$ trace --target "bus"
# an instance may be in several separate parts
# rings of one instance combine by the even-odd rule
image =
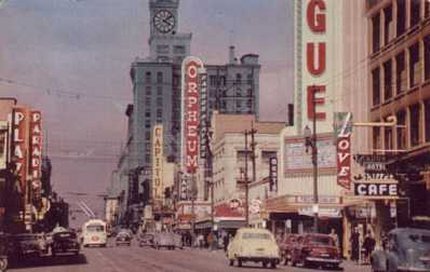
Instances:
[[[103,220],[97,219],[92,219],[83,224],[82,229],[82,244],[84,247],[96,245],[97,246],[105,247],[107,242],[107,224]]]

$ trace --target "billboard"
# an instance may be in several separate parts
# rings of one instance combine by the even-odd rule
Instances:
[[[199,74],[203,72],[204,65],[202,61],[198,58],[191,56],[184,59],[182,63],[182,115],[181,154],[182,166],[185,173],[190,174],[195,174],[198,166],[199,148],[199,136],[200,114],[200,91],[201,87],[199,83]]]
[[[163,201],[163,128],[162,124],[156,124],[153,129],[153,156],[152,167],[153,179],[152,186],[153,194],[152,196],[154,201]]]

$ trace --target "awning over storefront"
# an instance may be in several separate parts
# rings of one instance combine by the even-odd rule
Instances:
[[[245,219],[241,220],[239,220],[217,219],[216,217],[215,222],[215,223],[218,229],[237,229],[245,226],[246,224]],[[212,224],[210,220],[207,220],[196,223],[196,229],[210,229],[212,228]]]

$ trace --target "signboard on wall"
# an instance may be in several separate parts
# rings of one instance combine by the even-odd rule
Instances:
[[[41,179],[42,171],[41,173],[42,157],[42,145],[43,147],[42,138],[42,121],[41,123],[42,116],[40,111],[30,111],[30,146],[29,175],[32,179],[32,183],[33,197],[37,200],[41,200],[41,192],[42,186]]]
[[[302,136],[301,138],[285,139],[284,144],[284,175],[294,172],[296,173],[300,172],[304,170],[310,170],[313,168],[312,161],[312,156],[310,151],[306,152],[305,140]],[[336,168],[336,150],[331,137],[318,136],[317,142],[318,158],[318,165],[319,169],[330,168]]]
[[[195,174],[198,167],[199,147],[200,103],[199,101],[200,97],[199,74],[204,67],[203,62],[198,58],[191,56],[184,59],[182,63],[182,135],[181,148],[182,152],[181,156],[182,164],[185,173],[190,174]]]
[[[29,138],[29,118],[30,114],[28,109],[23,107],[14,107],[12,115],[12,127],[13,131],[12,148],[12,157],[14,158],[16,166],[16,171],[20,186],[21,192],[22,193],[26,192],[26,187],[28,168],[28,160]]]
[[[348,190],[350,189],[351,185],[351,144],[352,122],[352,113],[348,112],[336,112],[334,115],[334,129],[336,140],[336,145],[337,177],[337,181],[338,185]]]
[[[163,201],[163,126],[160,124],[154,126],[153,131],[153,159],[152,163],[153,171],[152,169],[153,177],[153,181],[152,185],[153,191],[153,199],[156,201]]]
[[[8,158],[8,127],[7,122],[4,122],[0,121],[0,170],[2,169],[6,169],[6,166]]]

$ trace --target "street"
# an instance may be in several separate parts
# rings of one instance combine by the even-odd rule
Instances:
[[[186,248],[182,250],[157,250],[150,248],[139,248],[135,242],[130,248],[129,246],[117,247],[110,245],[106,248],[84,248],[81,255],[77,256],[73,256],[47,257],[11,267],[8,271],[25,271],[34,272],[43,271],[58,272],[91,272],[95,271],[116,272],[152,271],[157,272],[186,272],[193,271],[197,272],[246,271],[266,271],[272,269],[262,269],[261,264],[245,263],[243,268],[229,266],[222,250],[212,252],[206,249],[192,249]],[[349,262],[345,262],[342,266],[344,271],[358,271],[363,272],[370,271],[369,266],[358,266],[354,265]],[[275,270],[280,271],[315,271],[315,269],[307,269],[296,267],[289,267],[281,265]]]

